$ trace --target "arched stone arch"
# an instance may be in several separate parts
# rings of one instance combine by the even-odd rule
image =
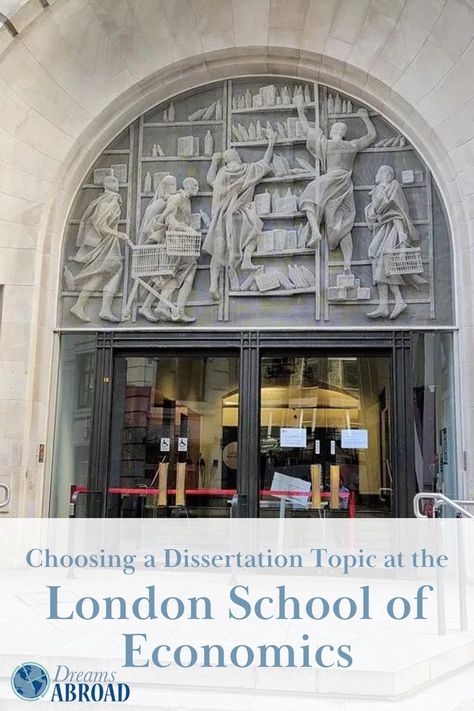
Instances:
[[[57,180],[62,189],[46,212],[45,247],[49,247],[48,236],[56,235],[61,228],[68,210],[85,174],[96,158],[119,132],[142,113],[180,93],[208,83],[233,77],[271,74],[298,77],[302,80],[317,81],[358,99],[379,112],[408,138],[427,164],[435,179],[446,207],[452,234],[463,233],[467,223],[464,207],[456,179],[456,170],[442,142],[420,113],[387,85],[371,77],[364,71],[341,60],[304,50],[276,47],[260,48],[249,47],[240,49],[231,48],[191,57],[163,68],[130,87],[113,101],[85,127],[77,141],[62,161]],[[458,248],[454,239],[453,246],[455,256]]]
[[[291,52],[282,52],[275,50],[275,55],[268,54],[257,61],[256,54],[252,55],[252,66],[245,61],[242,66],[236,61],[235,53],[225,57],[222,51],[214,61],[208,57],[202,67],[196,57],[189,61],[189,66],[183,67],[182,62],[179,66],[169,67],[168,71],[160,73],[159,81],[154,81],[151,77],[139,87],[130,90],[131,96],[121,100],[123,108],[122,114],[119,119],[120,113],[117,106],[109,107],[108,112],[111,117],[110,121],[103,117],[101,134],[95,133],[95,139],[89,144],[88,138],[84,137],[81,143],[88,146],[88,150],[80,164],[76,165],[74,171],[74,176],[68,175],[68,182],[77,181],[78,176],[83,176],[84,166],[90,174],[90,164],[97,156],[96,152],[99,144],[102,148],[106,145],[113,146],[107,140],[119,130],[123,130],[127,123],[128,119],[136,117],[138,111],[143,116],[146,112],[150,112],[153,107],[165,106],[166,102],[173,99],[178,101],[184,92],[204,90],[212,84],[208,82],[202,83],[205,74],[212,81],[225,81],[229,78],[233,78],[236,82],[241,81],[252,81],[252,77],[262,76],[262,72],[266,69],[265,76],[282,77],[294,77],[295,81],[308,82],[317,82],[317,86],[325,86],[320,81],[327,82],[330,88],[321,90],[333,96],[341,92],[343,96],[352,97],[354,102],[368,103],[368,107],[376,111],[386,120],[388,111],[386,105],[376,97],[369,95],[367,100],[368,90],[364,87],[356,86],[354,82],[350,82],[347,78],[343,79],[329,75],[329,69],[320,57],[313,56],[309,52],[305,52],[304,61],[301,55],[293,57]],[[420,140],[418,136],[411,145],[422,154],[425,162],[433,160],[429,145],[423,144],[419,146]],[[406,117],[395,116],[396,122],[395,126],[391,123],[384,124],[392,131],[402,130],[398,127],[409,125]],[[72,321],[63,320],[59,323],[70,327],[83,326],[81,321]],[[329,321],[329,306],[325,316],[318,326],[333,325],[333,323],[324,323]],[[432,292],[431,297],[431,318],[435,316],[434,305],[434,297]],[[373,182],[375,175],[375,169],[374,175],[365,174],[365,182]],[[196,326],[207,327],[212,324],[198,320]],[[452,317],[440,322],[449,325],[454,324]],[[414,319],[418,326],[422,324],[419,320],[421,316],[417,314]],[[327,286],[331,283],[335,287],[336,282],[328,277]],[[97,322],[97,326],[104,327],[109,324]],[[240,322],[232,323],[232,318],[230,325],[241,326]],[[132,198],[132,192],[128,189],[128,199]],[[56,229],[52,228],[49,234],[56,234]],[[415,131],[409,127],[408,132],[414,135]],[[396,154],[387,154],[386,158],[394,157]],[[96,126],[91,126],[88,130],[93,131]],[[363,77],[359,75],[359,82],[362,83]],[[268,71],[271,67],[272,74],[268,76]],[[329,298],[337,301],[337,297],[333,296]],[[238,70],[231,74],[236,65]],[[311,324],[300,323],[304,326],[311,326]],[[198,79],[202,80],[200,84],[195,83]],[[74,215],[77,222],[79,213]],[[361,279],[356,279],[357,284],[361,283]],[[138,232],[138,224],[133,227]],[[139,195],[143,186],[138,188]],[[136,234],[131,239],[136,241]],[[369,299],[366,294],[362,299]],[[397,175],[399,181],[403,176]],[[99,195],[96,190],[94,196]],[[333,287],[332,294],[336,293]],[[137,325],[150,325],[146,323]],[[129,323],[122,324],[127,327]],[[81,205],[84,209],[84,201]],[[443,269],[446,269],[443,261]],[[128,285],[124,289],[128,291]],[[164,168],[169,167],[166,163]],[[70,194],[69,189],[65,192]],[[379,152],[384,153],[381,148]],[[425,175],[426,180],[430,179]],[[416,184],[411,186],[416,188]],[[364,98],[360,99],[361,94]],[[392,110],[392,114],[396,113]],[[229,320],[226,316],[225,320]]]

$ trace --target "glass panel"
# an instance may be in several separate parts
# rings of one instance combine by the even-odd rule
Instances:
[[[236,492],[239,360],[235,357],[139,357],[119,358],[116,365],[112,431],[111,462],[108,487],[108,515],[125,517],[167,515],[228,516],[232,497]],[[185,465],[184,486],[184,499],[180,501],[180,465]],[[161,468],[161,477],[167,477],[167,487],[162,486],[160,499],[160,464],[168,464],[167,471]],[[163,498],[164,488],[168,494]]]
[[[390,359],[386,357],[292,357],[263,358],[261,364],[260,516],[310,515],[353,516],[391,515],[390,421],[391,415]],[[312,496],[312,490],[318,490],[319,496]],[[312,469],[310,465],[319,465],[320,469]]]
[[[88,501],[88,478],[92,424],[95,372],[96,338],[94,334],[68,334],[61,337],[61,344],[53,466],[53,474],[50,516],[55,517],[67,517],[69,513],[69,504],[74,489],[76,493],[76,516],[85,515]]]
[[[413,335],[414,400],[415,408],[415,465],[418,491],[441,492],[451,498],[457,498],[455,431],[454,382],[452,344],[452,333],[421,333]]]

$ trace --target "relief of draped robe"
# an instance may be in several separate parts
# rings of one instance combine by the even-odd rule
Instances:
[[[106,190],[100,197],[92,201],[84,213],[80,223],[76,244],[79,249],[76,254],[71,260],[83,266],[81,270],[74,278],[74,286],[81,289],[87,287],[91,280],[94,282],[94,289],[109,289],[115,292],[118,287],[118,278],[121,274],[123,269],[120,245],[120,239],[117,235],[118,225],[121,215],[122,200],[118,193]]]
[[[225,165],[219,169],[213,183],[212,215],[208,233],[203,245],[203,250],[211,255],[215,263],[222,266],[229,265],[236,267],[242,260],[244,251],[252,241],[256,241],[257,234],[261,232],[263,224],[252,205],[255,186],[271,169],[270,165],[265,159],[254,163]]]
[[[401,186],[397,180],[393,179],[388,183],[381,183],[374,188],[371,193],[371,201],[365,208],[366,219],[369,226],[375,233],[368,249],[368,255],[372,262],[374,284],[402,285],[408,283],[418,285],[426,280],[416,275],[387,275],[385,265],[384,254],[393,250],[412,246],[419,241],[419,234],[409,216],[408,205]]]
[[[326,235],[330,250],[336,249],[343,237],[351,232],[355,218],[355,206],[352,179],[352,170],[355,158],[360,148],[359,144],[360,139],[350,141],[341,139],[327,138],[319,128],[309,128],[307,135],[307,149],[319,162],[325,173],[317,177],[307,185],[300,198],[300,209],[307,212],[311,211],[316,217],[320,225],[324,222],[326,229]]]

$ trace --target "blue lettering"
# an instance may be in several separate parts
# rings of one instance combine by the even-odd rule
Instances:
[[[237,585],[232,588],[229,595],[231,602],[236,604],[238,607],[243,609],[245,614],[239,617],[233,613],[232,609],[229,609],[229,618],[239,620],[247,619],[251,615],[252,609],[250,604],[243,598],[238,595],[237,590],[243,590],[248,596],[249,590],[248,586]]]
[[[54,685],[53,692],[51,699],[51,701],[57,701],[62,702],[63,700],[62,694],[61,687],[59,683],[58,683]]]
[[[40,549],[32,549],[30,550],[29,550],[26,556],[26,561],[29,566],[34,568],[38,568],[42,566],[42,562],[41,558],[42,554],[42,550]],[[40,559],[39,557],[39,562],[38,564],[34,564],[32,560],[32,557],[34,553],[39,553]]]
[[[164,552],[165,553],[164,568],[172,568],[177,567],[181,564],[181,560],[182,556],[181,553],[178,549],[170,548],[166,548]]]
[[[65,617],[59,616],[58,607],[58,592],[62,586],[47,586],[50,592],[50,613],[48,619],[62,620],[71,619],[73,618],[73,613]]]
[[[125,662],[124,667],[149,667],[149,661],[147,661],[143,664],[135,664],[134,655],[135,652],[141,655],[142,648],[140,644],[137,648],[133,646],[135,637],[140,637],[147,641],[147,634],[132,634],[125,634],[121,635],[125,638]]]
[[[159,657],[161,649],[165,649],[169,652],[172,649],[167,645],[159,645],[153,650],[152,655],[152,660],[155,666],[162,668],[170,667],[171,662],[165,663],[161,663]]]
[[[352,657],[350,653],[351,649],[351,645],[340,645],[338,648],[339,657],[347,663],[343,664],[338,660],[337,667],[343,668],[347,668],[351,666],[353,661]]]

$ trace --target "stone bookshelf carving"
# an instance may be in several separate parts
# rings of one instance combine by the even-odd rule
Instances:
[[[452,323],[448,227],[428,169],[406,138],[381,116],[355,99],[321,86],[282,77],[246,77],[202,87],[149,110],[117,138],[98,159],[79,192],[71,213],[65,245],[60,325],[80,328],[82,324],[119,328],[174,328],[236,326],[350,326],[376,323]],[[444,293],[435,305],[437,275],[442,276]]]
[[[329,286],[328,291],[328,299],[335,302],[344,302],[353,300],[362,301],[370,299],[371,295],[371,291],[370,287],[362,287],[361,284],[360,279],[355,278],[351,272],[350,274],[338,274],[336,278],[336,286]]]

